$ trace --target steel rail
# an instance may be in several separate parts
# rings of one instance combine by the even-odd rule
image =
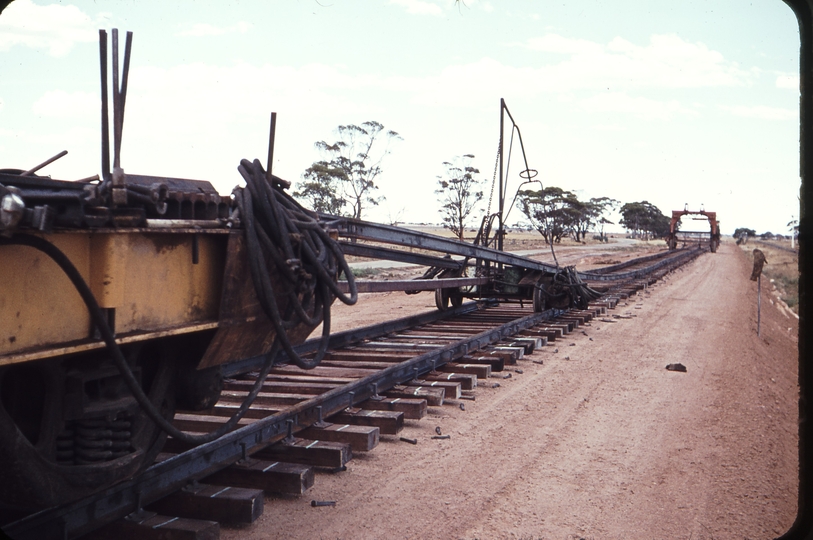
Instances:
[[[339,241],[344,255],[350,255],[375,258],[381,260],[386,260],[409,263],[424,266],[432,266],[440,268],[459,269],[462,267],[462,261],[456,260],[449,258],[408,252],[386,248],[379,246],[374,246],[346,241]]]
[[[420,375],[481,348],[562,313],[553,309],[520,318],[428,352],[333,390],[227,434],[220,438],[156,464],[137,477],[96,494],[67,505],[41,511],[5,526],[3,532],[16,539],[66,539],[75,538],[103,525],[132,513],[182,487],[192,480],[202,478],[228,466],[268,445],[284,438],[287,434],[309,426],[317,421],[363,401],[386,389],[409,381]]]
[[[346,346],[367,339],[374,339],[410,328],[473,312],[481,309],[482,305],[475,302],[468,302],[459,307],[443,311],[431,311],[426,313],[404,317],[398,319],[332,334],[329,338],[328,348],[332,349]],[[260,369],[265,361],[263,355],[223,365],[220,371],[224,377],[232,377]],[[316,352],[319,346],[320,338],[308,340],[294,348],[295,352],[300,355]],[[281,352],[280,360],[286,360],[285,352]],[[486,301],[488,305],[496,305],[496,301]]]
[[[497,263],[507,264],[529,269],[550,272],[556,272],[555,266],[505,252],[434,235],[427,233],[416,231],[349,218],[320,214],[320,218],[339,230],[339,234],[344,237],[384,242],[399,245],[436,251],[451,255],[457,255]]]
[[[612,274],[603,274],[591,272],[578,272],[580,278],[591,281],[625,281],[638,279],[660,269],[677,263],[684,264],[690,260],[698,256],[706,250],[695,247],[684,251],[677,251],[669,252],[670,256],[666,257],[654,264],[641,268],[625,272],[621,272]]]
[[[588,272],[592,274],[607,274],[621,271],[622,270],[641,263],[660,259],[666,257],[672,256],[677,252],[669,251],[662,251],[654,254],[633,259],[620,263],[595,269]]]
[[[404,291],[425,291],[441,289],[446,289],[489,284],[493,279],[486,277],[473,277],[471,278],[418,279],[410,280],[356,280],[356,286],[359,293],[387,292]],[[338,282],[339,290],[346,293],[350,290],[346,282],[342,281]]]
[[[457,255],[491,262],[511,265],[530,270],[535,270],[553,273],[557,271],[556,267],[551,265],[506,252],[449,239],[427,233],[354,219],[319,213],[321,219],[338,229],[340,236],[353,239],[361,239],[442,252],[449,255]],[[606,275],[594,272],[577,272],[581,279],[597,281],[610,281],[636,279],[674,259],[670,256],[651,267]],[[694,247],[674,256],[680,261],[683,256],[693,257],[699,255],[701,248]]]

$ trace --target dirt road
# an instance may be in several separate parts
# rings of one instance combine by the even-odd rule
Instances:
[[[345,473],[317,475],[315,486],[303,498],[269,498],[263,518],[247,528],[222,530],[223,539],[298,538],[543,538],[550,539],[681,538],[686,539],[771,538],[785,531],[795,518],[797,479],[797,436],[796,319],[774,306],[763,289],[762,340],[756,336],[756,284],[747,280],[751,270],[745,254],[731,243],[724,243],[717,254],[707,254],[614,311],[635,316],[613,323],[595,321],[583,330],[523,359],[510,379],[490,379],[478,389],[476,402],[465,402],[465,411],[455,406],[431,407],[428,418],[410,422],[402,435],[419,439],[416,447],[385,435],[377,450],[354,457]],[[368,302],[389,313],[432,305],[430,295],[390,296]],[[336,500],[336,507],[310,508],[310,499]],[[687,373],[666,371],[666,363],[684,363]],[[450,440],[430,440],[437,425]]]

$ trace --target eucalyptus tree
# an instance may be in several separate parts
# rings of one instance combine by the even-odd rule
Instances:
[[[295,194],[307,200],[331,209],[333,214],[349,205],[351,217],[358,219],[362,217],[364,209],[369,205],[378,205],[383,198],[376,194],[378,187],[377,183],[383,172],[382,163],[385,157],[390,154],[390,142],[403,139],[396,131],[388,130],[380,123],[375,121],[368,121],[358,125],[341,125],[336,128],[337,140],[331,143],[319,140],[315,145],[322,155],[323,159],[312,164],[303,175],[306,181]]]
[[[476,206],[483,198],[483,191],[479,189],[483,182],[475,176],[481,172],[472,165],[473,155],[467,154],[456,158],[451,162],[443,162],[444,174],[437,177],[438,187],[435,191],[441,204],[441,211],[443,226],[451,231],[459,240],[463,241],[466,223]]]

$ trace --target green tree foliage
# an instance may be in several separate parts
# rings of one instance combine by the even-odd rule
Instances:
[[[305,181],[298,184],[298,190],[292,194],[296,197],[302,199],[308,207],[315,211],[330,214],[340,214],[345,202],[339,195],[340,184],[344,176],[344,170],[331,167],[323,162],[317,162],[307,169],[303,175]]]
[[[647,241],[650,237],[656,238],[665,236],[669,234],[670,218],[665,215],[654,205],[646,201],[627,203],[621,207],[620,212],[622,216],[620,224],[633,233],[642,237]]]
[[[582,201],[573,193],[554,186],[550,186],[538,191],[529,190],[521,192],[518,200],[520,209],[530,222],[532,226],[542,234],[547,243],[559,243],[562,237],[570,235],[577,241],[584,241],[588,231],[599,227],[603,239],[604,225],[614,223],[605,217],[618,206],[619,201],[608,197],[591,198],[587,201]]]
[[[573,233],[576,241],[584,241],[589,230],[594,229],[597,225],[600,226],[601,238],[604,239],[603,229],[604,225],[613,223],[604,216],[609,212],[613,210],[620,203],[616,199],[605,197],[592,198],[585,202],[581,201],[577,201],[573,206],[574,213],[573,226]]]
[[[732,236],[736,238],[745,237],[755,237],[758,235],[754,229],[744,228],[736,228]]]
[[[472,166],[473,155],[467,154],[455,159],[453,163],[449,162],[442,163],[445,169],[443,176],[438,176],[438,187],[435,191],[442,206],[440,210],[444,227],[450,230],[462,241],[464,237],[465,224],[475,207],[483,198],[483,192],[476,189],[483,183],[474,176],[481,172]]]
[[[342,209],[346,205],[351,206],[351,216],[359,220],[366,205],[378,205],[382,197],[374,195],[378,188],[376,183],[382,173],[381,163],[390,152],[389,145],[393,139],[401,140],[400,134],[392,130],[386,131],[383,125],[375,121],[367,121],[360,125],[339,125],[336,131],[338,140],[333,143],[318,141],[314,146],[323,154],[323,159],[312,164],[303,175],[306,181],[295,194],[305,199],[309,202],[333,209]]]
[[[522,191],[519,196],[519,208],[528,219],[532,225],[543,237],[548,244],[559,243],[562,237],[571,233],[574,229],[576,219],[579,214],[579,202],[575,194],[553,185],[536,191],[530,190]]]

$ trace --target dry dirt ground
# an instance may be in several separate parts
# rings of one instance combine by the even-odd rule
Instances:
[[[797,490],[797,319],[774,303],[774,297],[763,286],[762,337],[756,335],[756,283],[747,280],[751,270],[747,254],[728,241],[716,254],[706,254],[613,311],[635,317],[613,323],[595,321],[578,332],[522,359],[510,379],[489,378],[476,390],[476,401],[457,406],[430,407],[428,418],[408,422],[402,436],[419,439],[415,446],[386,435],[372,452],[356,455],[342,474],[317,473],[315,486],[301,498],[267,498],[265,514],[249,527],[221,530],[222,539],[309,538],[408,538],[683,539],[772,538],[787,530],[795,518]],[[431,295],[390,294],[365,296],[357,308],[335,310],[340,327],[354,326],[434,307]],[[311,499],[336,501],[336,507],[311,508]],[[676,361],[686,365],[687,373],[666,371],[665,366]],[[450,440],[431,440],[437,425]]]

